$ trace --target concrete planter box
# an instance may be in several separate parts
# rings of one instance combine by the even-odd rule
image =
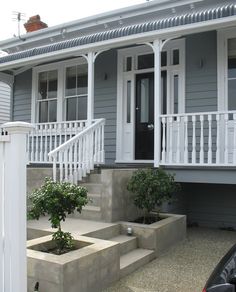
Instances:
[[[113,242],[81,236],[73,236],[81,248],[59,256],[39,251],[38,249],[40,246],[49,245],[51,240],[51,235],[27,241],[28,281],[28,292],[32,292],[36,282],[39,282],[40,292],[89,292],[100,291],[119,279],[120,267],[120,255],[119,244]]]
[[[131,227],[133,231],[133,235],[138,238],[138,244],[140,248],[150,249],[155,251],[156,257],[165,250],[180,241],[186,238],[186,215],[165,214],[161,213],[160,217],[164,219],[149,225],[130,222],[121,222],[121,232],[126,235],[127,231],[127,227]]]

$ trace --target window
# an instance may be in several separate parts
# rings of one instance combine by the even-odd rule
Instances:
[[[58,79],[57,70],[52,70],[54,71],[40,72],[38,78],[38,119],[40,123],[49,122],[56,122],[57,118],[57,99],[58,83]]]
[[[66,120],[82,120],[87,119],[87,101],[88,81],[87,64],[76,65],[78,66],[66,67],[66,86],[65,90],[66,108]]]
[[[144,54],[146,55],[142,55],[138,56],[138,70],[152,68],[154,68],[154,54]]]

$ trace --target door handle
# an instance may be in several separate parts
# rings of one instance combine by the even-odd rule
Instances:
[[[152,124],[148,124],[147,127],[149,130],[153,130],[154,129],[154,125]]]

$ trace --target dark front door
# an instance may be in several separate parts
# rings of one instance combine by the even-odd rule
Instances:
[[[153,160],[154,156],[154,73],[144,73],[142,74],[137,74],[136,77],[136,114],[135,137],[135,160]]]

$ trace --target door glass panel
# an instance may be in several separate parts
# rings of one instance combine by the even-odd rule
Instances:
[[[138,69],[142,69],[153,68],[154,66],[154,54],[145,54],[147,55],[142,55],[138,56]]]
[[[161,66],[164,67],[162,66],[167,66],[167,51],[163,51],[162,53],[161,51]]]
[[[174,114],[177,114],[178,112],[178,103],[179,93],[178,95],[179,89],[179,77],[178,75],[174,75],[174,86],[173,90],[174,96]]]
[[[147,78],[145,78],[141,80],[141,108],[140,115],[141,113],[140,122],[143,123],[148,123],[149,119],[149,79]]]
[[[161,74],[161,83],[162,99],[162,114],[167,114],[167,71],[162,71]]]
[[[127,57],[126,60],[126,70],[124,71],[128,71],[127,72],[132,70],[132,57]]]
[[[126,122],[129,123],[131,122],[131,81],[129,81],[131,80],[127,81],[127,115]]]
[[[232,39],[229,39],[228,42],[228,109],[231,110],[236,110],[236,38]]]
[[[173,50],[172,54],[173,52],[173,58],[172,56],[173,61],[172,64],[175,65],[179,65],[179,49],[177,49]]]

